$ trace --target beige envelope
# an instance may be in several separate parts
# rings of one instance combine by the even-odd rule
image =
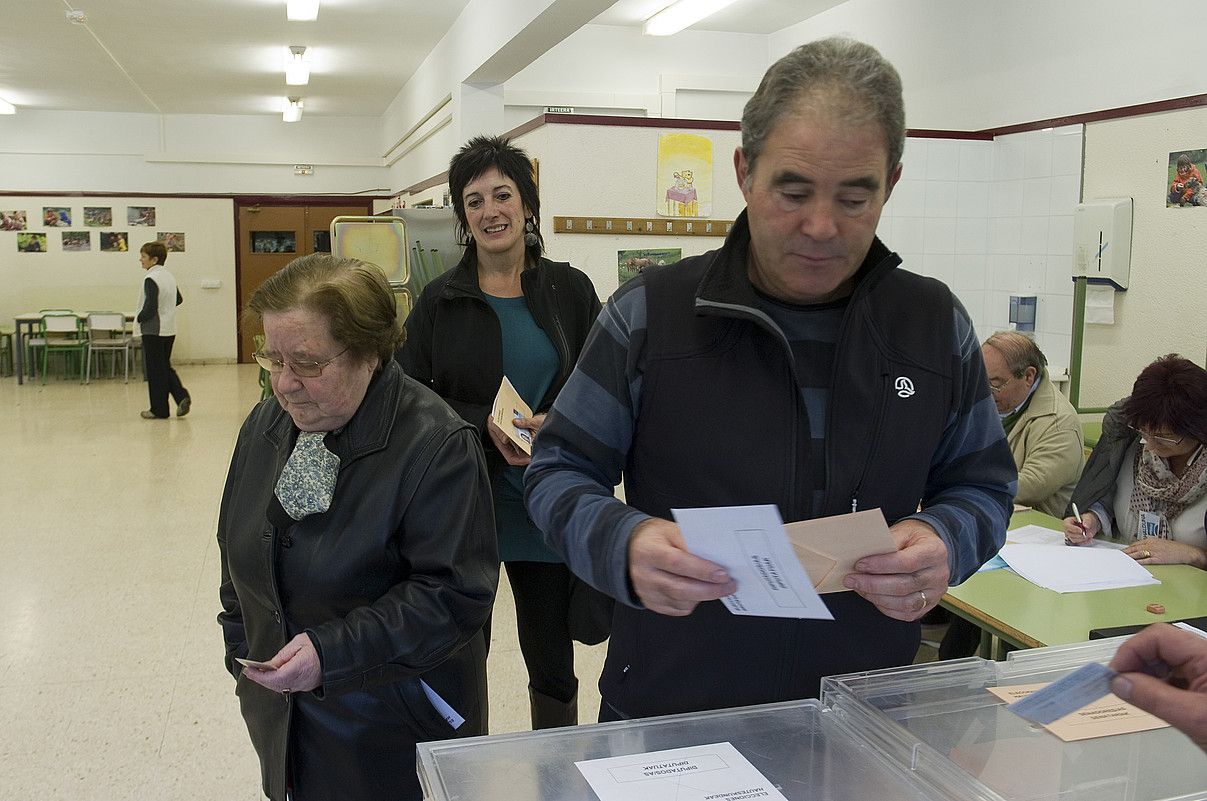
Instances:
[[[845,576],[855,571],[854,564],[863,557],[897,551],[896,546],[880,508],[859,512],[791,523],[784,527],[793,549],[819,594],[848,591],[842,583]]]
[[[494,422],[525,454],[532,455],[532,435],[527,429],[518,429],[511,422],[517,416],[532,417],[532,411],[522,399],[508,378],[504,375],[492,405],[492,417]]]

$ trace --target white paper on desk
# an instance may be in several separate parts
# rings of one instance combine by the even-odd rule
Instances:
[[[730,742],[575,762],[576,766],[601,801],[703,801],[707,799],[770,799],[774,801],[787,801],[777,788],[752,765]]]
[[[725,567],[737,584],[737,592],[720,599],[733,614],[793,618],[834,619],[789,544],[778,509],[773,505],[672,509],[690,553]]]
[[[1176,622],[1172,624],[1174,627],[1182,629],[1205,639],[1207,639],[1207,631],[1198,628],[1190,625],[1184,622]]]
[[[1066,547],[1063,532],[1031,524],[1007,531],[1006,544],[1023,544],[1046,545]],[[1126,548],[1126,544],[1108,541],[1100,539],[1094,539],[1089,544],[1082,546],[1075,546],[1081,548],[1105,548],[1119,550]]]
[[[1147,569],[1119,549],[1039,545],[1031,544],[1006,544],[999,554],[1016,573],[1037,585],[1062,593],[1161,584]]]

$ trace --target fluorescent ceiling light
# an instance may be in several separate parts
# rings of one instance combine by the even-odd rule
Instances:
[[[291,46],[286,49],[285,66],[286,85],[305,85],[309,82],[310,72],[309,60],[306,54],[306,48],[302,46]]]
[[[7,115],[15,114],[16,110],[12,104],[0,98],[0,114]]]
[[[320,0],[287,0],[287,19],[291,21],[311,21],[316,20],[319,9]]]
[[[647,35],[662,36],[672,35],[732,4],[736,0],[680,0],[647,19],[643,27],[643,33]]]
[[[301,119],[304,103],[302,99],[298,97],[286,97],[283,112],[283,122],[296,122]]]

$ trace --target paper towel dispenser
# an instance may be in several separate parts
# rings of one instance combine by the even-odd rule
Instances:
[[[1119,290],[1126,290],[1129,282],[1132,228],[1133,202],[1131,198],[1104,198],[1077,204],[1074,215],[1074,227],[1075,247],[1072,277],[1086,277],[1090,283],[1108,284]]]

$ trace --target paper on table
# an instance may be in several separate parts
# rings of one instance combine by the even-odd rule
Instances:
[[[724,567],[737,584],[737,592],[720,599],[733,614],[792,618],[833,619],[791,547],[777,508],[773,505],[746,506],[685,509],[671,509],[675,520],[680,526],[689,552]]]
[[[1123,701],[1113,694],[1107,694],[1096,701],[1043,727],[1066,742],[1144,731],[1167,727],[1168,723]],[[1042,683],[986,688],[989,692],[1008,703],[1017,701],[1047,686],[1046,682]]]
[[[845,576],[855,571],[854,564],[865,556],[896,552],[897,548],[880,508],[786,524],[784,528],[794,552],[804,567],[818,593],[849,591],[842,583]]]
[[[1031,524],[1007,531],[1006,544],[1030,544],[1066,547],[1063,532]],[[1086,545],[1076,547],[1091,547],[1121,550],[1127,547],[1126,544],[1099,539],[1095,539]]]
[[[507,377],[504,376],[493,402],[492,417],[495,424],[525,453],[531,455],[532,445],[532,434],[526,429],[520,429],[513,425],[513,420],[522,417],[532,417],[532,410],[519,395]]]
[[[702,801],[706,799],[768,799],[786,801],[785,797],[729,742],[720,743],[575,762],[576,766],[601,801],[660,801],[673,798],[677,801]]]
[[[1199,628],[1190,625],[1184,622],[1174,622],[1172,625],[1201,637],[1207,639],[1207,632]]]
[[[1006,544],[999,554],[1016,573],[1037,585],[1063,593],[1148,585],[1162,583],[1123,551],[1106,548],[1062,547],[1028,544]]]

